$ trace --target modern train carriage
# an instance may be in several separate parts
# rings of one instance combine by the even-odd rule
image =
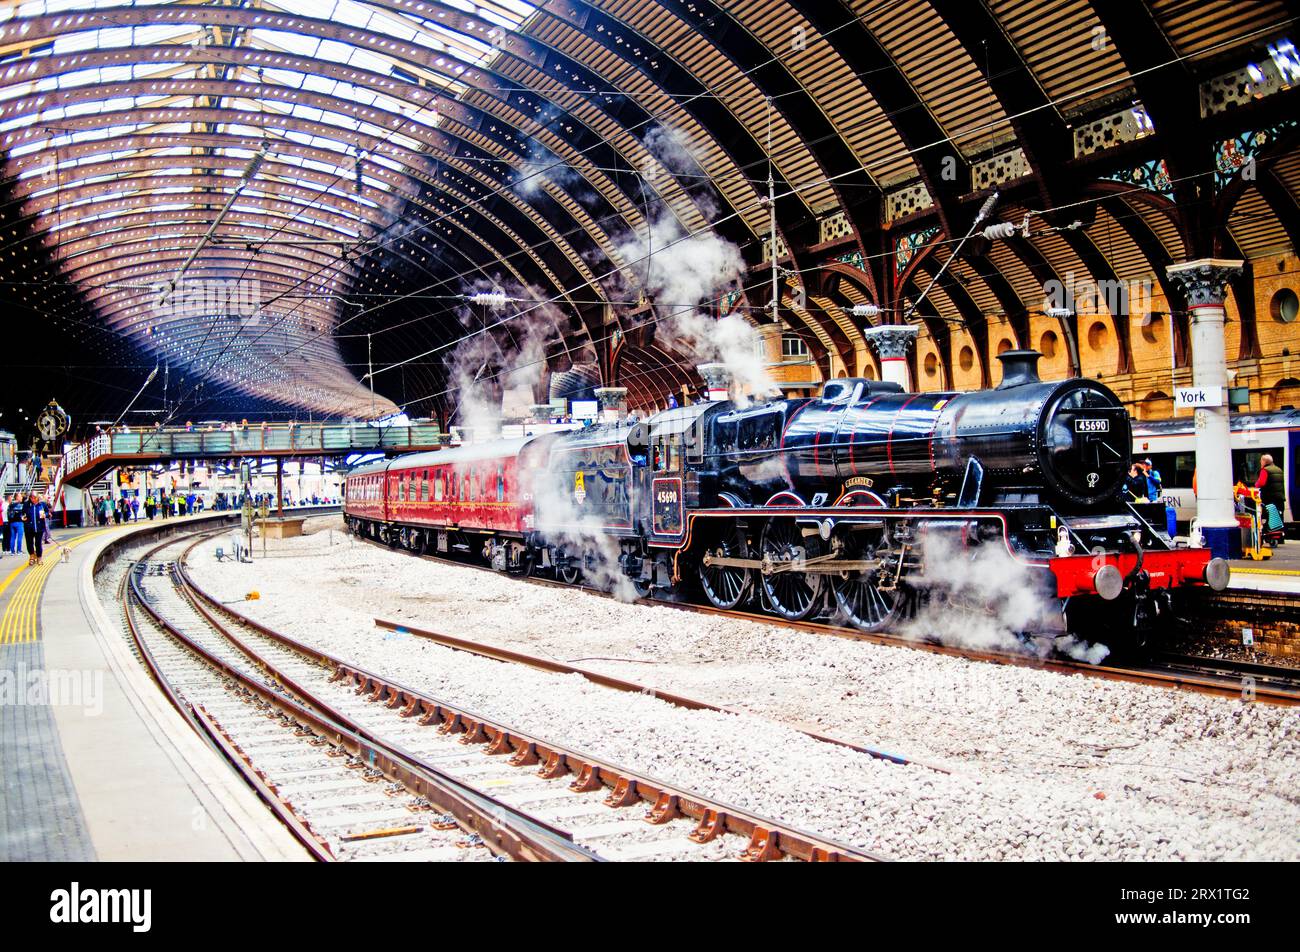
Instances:
[[[667,411],[644,420],[414,456],[357,470],[349,479],[348,524],[353,530],[407,549],[474,552],[499,569],[520,572],[546,569],[571,582],[584,573],[626,576],[640,591],[688,596],[697,591],[721,609],[751,605],[789,619],[824,617],[871,631],[889,627],[933,596],[943,578],[963,575],[962,565],[996,553],[1015,562],[1044,605],[1035,633],[1148,631],[1173,615],[1175,597],[1187,586],[1227,586],[1227,565],[1203,549],[1178,544],[1163,532],[1163,506],[1132,505],[1119,498],[1133,447],[1129,416],[1114,393],[1094,380],[1041,381],[1036,374],[1037,352],[1003,353],[1004,379],[997,389],[965,393],[907,393],[895,384],[855,379],[829,381],[814,399],[778,400],[740,407],[725,399]],[[366,494],[378,474],[385,500],[378,518],[369,501],[352,506],[352,483]]]
[[[1296,463],[1300,450],[1300,409],[1255,413],[1233,413],[1230,418],[1233,480],[1252,486],[1260,472],[1260,458],[1267,453],[1283,471],[1286,496],[1286,510],[1283,514],[1289,537],[1300,538],[1300,471]],[[1133,456],[1137,459],[1150,458],[1161,475],[1165,497],[1176,509],[1180,526],[1185,526],[1195,517],[1196,505],[1193,483],[1196,437],[1193,417],[1169,420],[1134,422],[1133,427]]]

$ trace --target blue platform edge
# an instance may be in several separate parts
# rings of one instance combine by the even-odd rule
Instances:
[[[1241,540],[1241,528],[1235,527],[1202,527],[1202,533],[1205,545],[1209,548],[1213,556],[1227,560],[1240,559],[1243,555]]]

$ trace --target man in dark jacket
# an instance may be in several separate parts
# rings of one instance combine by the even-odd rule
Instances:
[[[23,504],[22,519],[29,557],[29,564],[40,564],[43,558],[43,542],[48,514],[46,504],[32,491],[27,502]]]
[[[1260,491],[1261,506],[1266,507],[1271,504],[1276,507],[1278,522],[1285,519],[1285,499],[1284,474],[1271,455],[1266,454],[1261,457],[1261,469],[1254,485]],[[1277,537],[1277,545],[1283,542],[1280,531]],[[1270,527],[1266,516],[1265,527]]]
[[[1274,459],[1271,455],[1265,454],[1261,459],[1261,470],[1255,482],[1255,488],[1259,489],[1262,503],[1275,505],[1281,513],[1285,504],[1284,477],[1282,469],[1275,464]]]

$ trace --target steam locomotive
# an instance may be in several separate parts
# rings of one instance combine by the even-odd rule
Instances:
[[[1124,502],[1120,491],[1130,464],[1130,417],[1112,391],[1094,380],[1041,381],[1035,350],[1002,353],[1003,380],[996,390],[908,393],[896,384],[859,378],[829,380],[816,398],[739,404],[722,398],[588,429],[412,455],[359,468],[347,478],[345,514],[350,530],[410,551],[469,552],[510,573],[546,572],[573,583],[585,574],[632,585],[638,593],[686,597],[696,590],[722,610],[751,605],[787,619],[828,618],[869,632],[889,628],[914,611],[939,581],[985,553],[996,552],[1038,592],[1044,609],[1027,634],[1047,636],[1104,628],[1147,632],[1172,615],[1179,592],[1193,586],[1227,587],[1228,565],[1205,549],[1179,546],[1166,534],[1163,508]],[[721,368],[701,367],[707,380]],[[710,392],[725,396],[725,381]]]

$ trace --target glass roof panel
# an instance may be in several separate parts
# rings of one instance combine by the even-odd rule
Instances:
[[[143,49],[160,45],[286,53],[372,73],[388,82],[418,77],[421,84],[454,96],[468,88],[456,77],[494,52],[473,22],[464,34],[442,23],[356,0],[263,0],[254,7],[343,25],[362,34],[355,43],[304,35],[290,27],[205,30],[200,16],[181,22],[129,24],[77,29],[83,20],[66,16],[49,38],[33,37],[21,61],[0,62],[0,140],[31,213],[50,235],[74,242],[65,255],[72,274],[95,291],[98,306],[133,315],[122,327],[156,349],[192,339],[190,317],[159,324],[130,292],[109,291],[126,280],[141,286],[176,279],[180,258],[188,255],[195,274],[223,274],[234,268],[226,245],[213,248],[204,236],[315,235],[347,241],[382,233],[392,222],[398,195],[423,193],[417,182],[404,187],[392,176],[410,174],[395,149],[418,155],[430,151],[418,136],[442,122],[433,105],[417,107],[403,96],[286,64],[261,65],[247,56],[216,68]],[[315,289],[314,309],[328,320],[338,306],[331,294],[347,290],[359,266],[346,262],[313,276],[321,252],[276,245],[251,254],[259,273],[274,274],[277,287]],[[211,361],[234,381],[249,385],[249,367],[262,367],[260,380],[291,379],[298,389],[338,397],[356,381],[336,358],[331,340],[304,342],[325,359],[294,375],[239,356],[267,350],[239,338],[224,361]],[[162,3],[168,0],[37,0],[0,6],[0,19]],[[517,0],[485,0],[484,4],[454,3],[481,25],[512,29],[535,9]],[[248,84],[239,95],[210,98],[151,86],[151,80],[215,79]],[[131,242],[163,243],[182,254],[113,254],[114,234],[130,228]],[[405,62],[387,50],[396,41],[436,52],[432,64]],[[139,58],[88,66],[82,52],[139,49]],[[67,67],[48,76],[36,76],[39,61],[65,56]],[[253,98],[256,83],[277,87],[273,96]],[[331,98],[350,105],[328,108],[312,96]],[[215,123],[196,108],[221,110]],[[186,10],[218,9],[199,3]],[[265,142],[266,158],[253,148]],[[82,98],[102,88],[100,98]]]

